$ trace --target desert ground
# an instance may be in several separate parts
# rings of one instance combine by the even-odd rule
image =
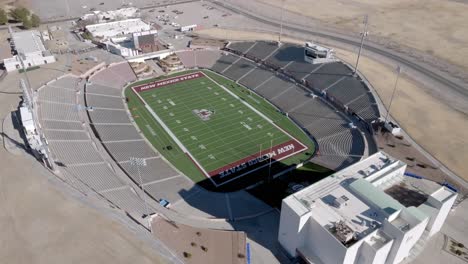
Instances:
[[[458,175],[467,179],[468,164],[466,162],[468,158],[468,138],[465,133],[468,129],[468,120],[465,115],[454,110],[426,92],[424,88],[404,76],[399,81],[398,87],[391,110],[391,114],[414,140],[445,165]],[[387,65],[364,56],[361,57],[360,68],[361,73],[370,81],[384,104],[388,104],[392,91],[396,76],[395,70]],[[234,40],[276,40],[279,36],[265,33],[218,29],[199,30],[199,34],[215,38],[228,38]],[[356,54],[345,50],[337,49],[337,56],[346,61],[352,63],[356,60]],[[304,41],[299,39],[283,38],[284,41],[295,43],[302,45]]]
[[[31,156],[22,151],[11,153],[4,147],[11,133],[6,134],[7,120],[11,111],[15,109],[20,100],[18,78],[13,74],[8,76],[0,82],[0,124],[2,128],[0,135],[0,230],[2,237],[0,241],[0,263],[7,263],[149,263],[167,263],[167,259],[162,256],[143,238],[139,238],[137,230],[130,229],[125,221],[130,221],[127,217],[123,218],[113,215],[109,206],[94,200],[79,199],[77,194],[62,183]],[[30,73],[29,77],[38,85],[62,74],[64,61],[60,61],[46,69],[42,69]]]
[[[358,32],[363,29],[355,26],[362,23],[364,15],[369,14],[369,29],[370,37],[380,42],[391,46],[400,45],[413,48],[424,53],[433,55],[466,70],[468,69],[468,62],[466,58],[468,51],[468,32],[466,26],[468,19],[468,1],[438,0],[414,0],[410,1],[404,0],[356,0],[352,1],[342,0],[284,0],[284,7],[289,11],[316,19],[329,26],[346,31]],[[272,5],[281,7],[283,0],[256,0]]]

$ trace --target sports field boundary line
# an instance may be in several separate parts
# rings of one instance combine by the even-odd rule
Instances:
[[[185,154],[189,156],[193,163],[194,162],[197,167],[205,176],[207,178],[217,187],[219,186],[209,175],[188,150],[179,140],[175,135],[170,129],[160,118],[154,111],[146,102],[140,94],[135,90],[135,86],[131,88],[132,90],[136,95],[143,103],[148,112],[149,112],[168,134]],[[201,73],[203,76],[207,76],[201,72],[197,72],[197,73]]]
[[[167,78],[144,84],[131,87],[133,92],[143,104],[148,112],[182,151],[189,158],[202,174],[212,182],[215,188],[238,179],[244,176],[264,168],[282,160],[287,159],[300,153],[306,151],[309,147],[278,125],[270,118],[244,100],[232,91],[216,81],[210,76],[207,73],[213,73],[227,80],[231,81],[230,79],[215,72],[207,70],[208,72],[206,73],[201,70],[173,77],[167,76]],[[271,162],[247,171],[246,172],[219,183],[215,182],[213,177],[218,175],[213,173],[225,167],[223,166],[210,172],[207,171],[172,131],[162,120],[143,97],[140,93],[181,82],[193,80],[201,77],[204,77],[223,90],[250,110],[275,128],[290,139],[290,141],[273,146],[269,149],[263,150],[270,155],[276,155],[275,152],[284,147],[282,144],[289,143],[296,145],[295,149],[293,145],[293,152],[281,157]],[[239,162],[244,163],[255,159],[259,159],[262,152],[258,153],[254,153],[227,165],[239,166],[239,164],[233,164]],[[305,135],[310,138],[295,121],[288,118]],[[277,109],[279,108],[265,100],[270,105]],[[314,146],[318,145],[314,139]],[[287,88],[293,88],[294,84]]]
[[[286,131],[280,127],[272,120],[258,110],[254,107],[252,106],[244,100],[243,100],[238,96],[228,89],[222,85],[215,81],[210,77],[203,73],[207,78],[216,84],[227,92],[232,96],[237,99],[241,102],[246,106],[259,115],[270,123],[275,127],[288,136],[296,141],[306,149],[308,149],[309,148],[300,141]],[[221,76],[225,79],[227,77]],[[218,75],[220,74],[216,73],[214,73]]]

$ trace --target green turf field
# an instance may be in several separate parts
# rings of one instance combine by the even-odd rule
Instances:
[[[232,88],[234,83],[205,70],[205,76],[195,79],[187,80],[152,89],[141,91],[137,93],[150,109],[146,109],[138,104],[134,93],[129,88],[125,94],[130,97],[129,107],[135,120],[147,137],[162,153],[172,163],[195,181],[201,180],[200,175],[204,176],[245,158],[260,153],[268,153],[272,146],[280,146],[292,140],[305,145],[303,149],[298,149],[297,153],[306,150],[313,152],[315,147],[312,141],[289,120],[280,118],[280,123],[277,117],[278,112],[274,107],[263,101],[259,101],[256,95],[249,92],[247,96],[252,99],[253,104],[241,96],[245,96]],[[187,159],[197,164],[193,167],[188,165]],[[295,155],[296,151],[291,150],[292,154],[283,158],[288,158]],[[166,156],[168,152],[166,146],[171,146],[170,155]],[[185,165],[182,169],[177,163]],[[255,106],[264,103],[263,107]],[[186,151],[190,157],[184,155]],[[269,110],[264,113],[265,108]],[[189,73],[185,72],[180,75]]]

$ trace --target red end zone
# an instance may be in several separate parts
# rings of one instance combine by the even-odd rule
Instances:
[[[286,142],[272,147],[271,150],[267,150],[263,152],[259,152],[248,156],[242,159],[212,171],[208,172],[210,177],[216,177],[223,178],[227,177],[232,174],[243,173],[243,169],[248,174],[248,168],[254,166],[259,163],[267,161],[271,158],[273,162],[279,161],[306,150],[307,146],[294,139],[293,139]]]
[[[171,78],[166,79],[152,82],[141,85],[135,86],[133,88],[134,91],[138,93],[166,86],[167,85],[171,85],[176,83],[199,78],[206,76],[201,72],[195,72],[197,73],[192,73],[178,76]]]

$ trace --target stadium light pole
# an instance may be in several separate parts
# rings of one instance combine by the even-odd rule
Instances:
[[[140,183],[140,187],[142,188],[144,197],[143,198],[145,207],[146,215],[147,219],[148,218],[148,226],[151,232],[152,232],[152,229],[150,219],[149,210],[147,202],[144,188],[141,175],[140,168],[140,167],[144,167],[147,165],[146,160],[142,158],[130,157],[130,162],[131,166],[136,167],[137,169],[138,174]]]
[[[281,39],[283,31],[283,27],[284,11],[284,4],[285,0],[282,0],[281,14],[280,23],[280,27],[279,40],[279,44],[281,44]]]
[[[268,179],[268,183],[270,183],[271,179],[271,169],[272,153],[271,155],[272,149],[272,144],[273,140],[271,140],[270,143],[269,159],[269,166]]]
[[[400,66],[397,66],[397,74],[396,79],[393,90],[390,100],[386,115],[384,124],[386,124],[387,123],[390,111],[394,97],[397,87],[400,75],[402,70]]]
[[[365,15],[363,23],[364,23],[364,30],[365,31],[361,32],[361,37],[360,48],[359,48],[357,60],[355,65],[353,74],[354,76],[357,72],[359,62],[362,50],[365,37],[369,36],[368,35],[368,15]]]

